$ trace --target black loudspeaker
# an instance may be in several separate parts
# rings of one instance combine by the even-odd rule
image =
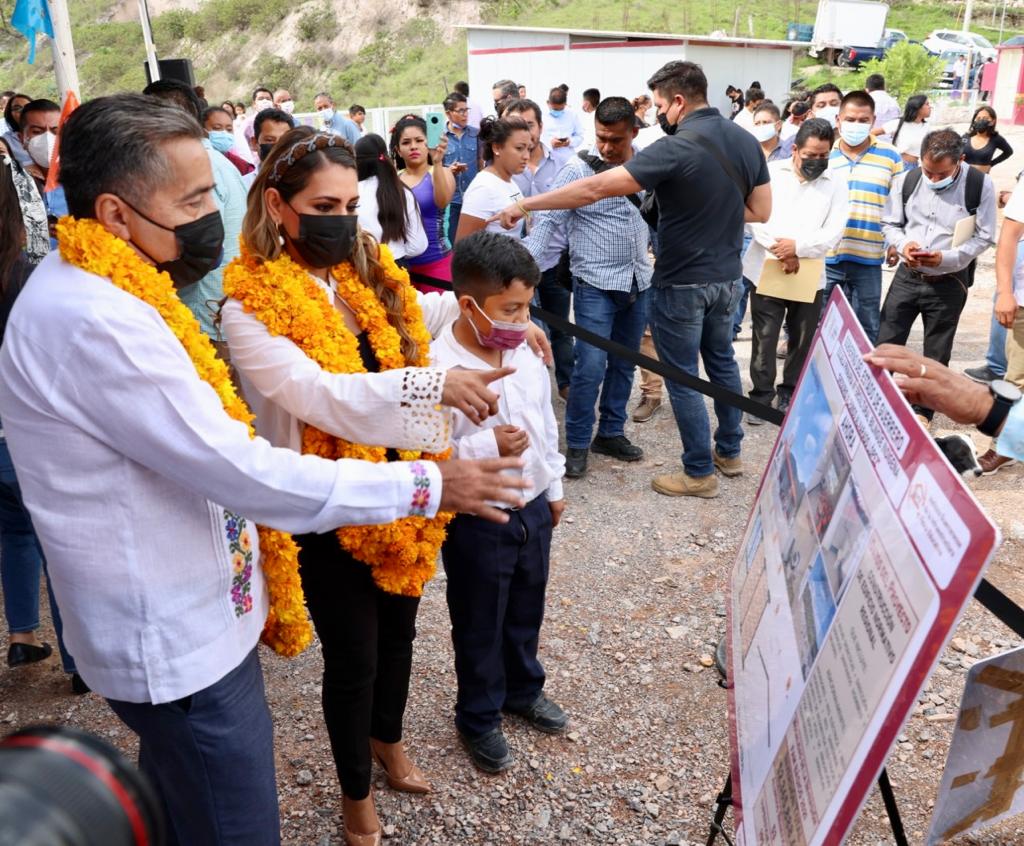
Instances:
[[[162,80],[175,80],[185,83],[191,88],[197,85],[191,59],[158,59],[159,74]],[[146,71],[147,83],[152,82],[152,77],[148,61],[143,63]]]

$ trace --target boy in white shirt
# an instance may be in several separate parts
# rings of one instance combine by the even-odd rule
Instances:
[[[521,472],[530,483],[532,500],[521,509],[509,511],[510,522],[498,526],[473,515],[459,515],[451,522],[442,551],[457,673],[456,727],[476,766],[492,774],[511,768],[513,760],[501,728],[502,711],[520,716],[541,732],[564,733],[569,720],[560,707],[543,695],[545,673],[536,655],[543,616],[552,532],[564,510],[562,484],[565,462],[558,449],[558,430],[551,403],[550,377],[546,368],[523,341],[530,319],[529,306],[541,274],[529,251],[517,240],[482,230],[456,243],[452,258],[452,281],[462,315],[438,336],[431,348],[435,367],[489,370],[496,365],[516,369],[499,384],[498,413],[479,425],[454,412],[452,442],[456,456],[520,456],[525,463]]]

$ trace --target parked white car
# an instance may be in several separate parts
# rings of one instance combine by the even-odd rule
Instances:
[[[979,56],[984,60],[997,59],[997,50],[987,39],[974,33],[951,30],[934,30],[923,43],[926,50],[937,55],[950,50],[970,51]]]

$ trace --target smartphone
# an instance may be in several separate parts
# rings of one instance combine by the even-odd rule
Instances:
[[[428,112],[424,118],[427,126],[426,141],[428,149],[435,149],[438,145],[444,133],[445,119],[444,114],[440,112]]]

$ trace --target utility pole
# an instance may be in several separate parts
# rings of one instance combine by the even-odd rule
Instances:
[[[973,8],[973,0],[965,0],[965,4],[964,17],[962,31],[966,33],[970,31],[970,26],[972,18]]]
[[[153,82],[160,80],[160,72],[153,40],[151,24],[147,0],[138,0],[140,19],[142,27],[150,81]]]
[[[67,4],[67,0],[47,0],[51,20],[55,36],[50,40],[57,84],[60,92],[62,104],[66,101],[68,94],[72,93],[80,100],[80,88]]]

